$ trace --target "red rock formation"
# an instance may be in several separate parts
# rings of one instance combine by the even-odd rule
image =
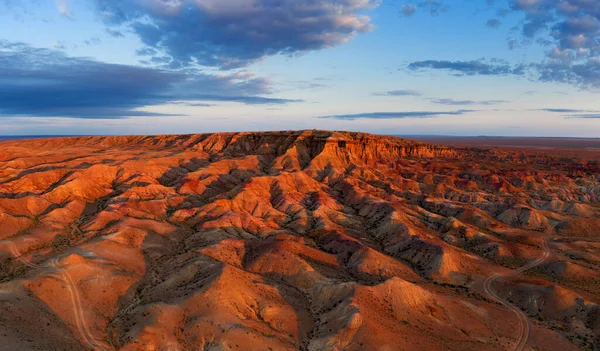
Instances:
[[[533,152],[444,147],[397,138],[345,132],[300,131],[296,132],[230,133],[175,136],[83,137],[1,142],[0,152],[0,346],[13,350],[47,349],[154,350],[505,350],[524,344],[526,349],[573,350],[599,343],[600,259],[598,221],[600,214],[598,162],[570,162]]]

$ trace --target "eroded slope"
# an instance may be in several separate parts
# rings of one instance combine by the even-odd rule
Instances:
[[[188,350],[454,350],[573,350],[597,345],[600,332],[600,247],[599,166],[597,162],[572,162],[532,153],[439,147],[396,138],[344,132],[304,131],[296,132],[242,133],[144,137],[90,137],[0,142],[0,298],[0,343],[9,349]]]

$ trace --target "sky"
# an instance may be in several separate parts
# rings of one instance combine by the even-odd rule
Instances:
[[[397,135],[526,136],[600,137],[600,0],[171,0],[0,0],[0,135],[94,135],[161,134],[302,129],[345,130]]]

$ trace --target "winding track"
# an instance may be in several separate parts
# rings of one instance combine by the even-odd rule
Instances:
[[[19,251],[16,245],[11,241],[5,241],[3,242],[7,244],[9,251],[17,261],[31,268],[35,268],[39,267],[37,265],[32,263],[23,256]]]
[[[492,287],[495,281],[524,272],[540,265],[551,256],[551,250],[548,243],[557,239],[555,238],[546,238],[543,242],[542,246],[544,250],[544,254],[540,257],[508,274],[496,273],[486,279],[483,286],[486,293],[494,299],[513,311],[517,316],[520,330],[517,342],[513,349],[515,351],[523,351],[529,338],[530,331],[530,327],[527,315],[516,306],[499,296]],[[94,337],[86,322],[85,315],[83,310],[79,291],[68,271],[61,267],[58,258],[53,258],[48,263],[49,266],[55,268],[68,288],[74,314],[76,326],[81,337],[92,350],[106,351],[114,350],[104,342]],[[11,241],[3,241],[7,246],[10,252],[16,260],[30,268],[38,268],[39,266],[26,259],[19,251],[16,245]],[[596,241],[586,238],[570,238],[588,241]]]
[[[513,311],[517,316],[519,323],[520,330],[516,345],[513,349],[515,351],[523,351],[529,338],[530,331],[530,327],[527,315],[519,308],[501,297],[493,290],[492,285],[496,280],[521,273],[540,265],[550,256],[551,252],[549,245],[548,246],[549,241],[556,240],[553,238],[546,238],[543,243],[544,254],[535,260],[521,267],[513,272],[506,274],[495,273],[495,274],[487,278],[484,283],[484,291],[494,299]]]
[[[90,330],[86,321],[82,306],[80,294],[68,271],[61,267],[58,258],[50,259],[49,265],[57,269],[63,280],[66,284],[69,292],[74,310],[75,322],[80,335],[91,349],[96,350],[107,351],[112,350],[105,343],[95,338]]]
[[[74,313],[76,326],[81,337],[90,348],[94,350],[105,351],[113,350],[107,344],[95,338],[88,326],[85,319],[85,315],[83,311],[80,294],[73,280],[68,271],[61,267],[58,258],[53,258],[48,263],[49,266],[55,268],[58,272],[68,288]],[[16,245],[11,241],[4,241],[7,245],[10,252],[17,261],[31,268],[38,268],[39,266],[26,259],[19,251]]]

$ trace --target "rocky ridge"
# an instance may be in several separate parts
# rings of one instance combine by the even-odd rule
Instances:
[[[255,132],[172,136],[84,137],[0,142],[0,331],[0,344],[16,349],[187,350],[434,350],[577,349],[599,345],[600,249],[600,178],[597,162],[568,161],[521,151],[451,148],[396,138],[357,133],[320,131]],[[518,320],[512,307],[524,312]]]

